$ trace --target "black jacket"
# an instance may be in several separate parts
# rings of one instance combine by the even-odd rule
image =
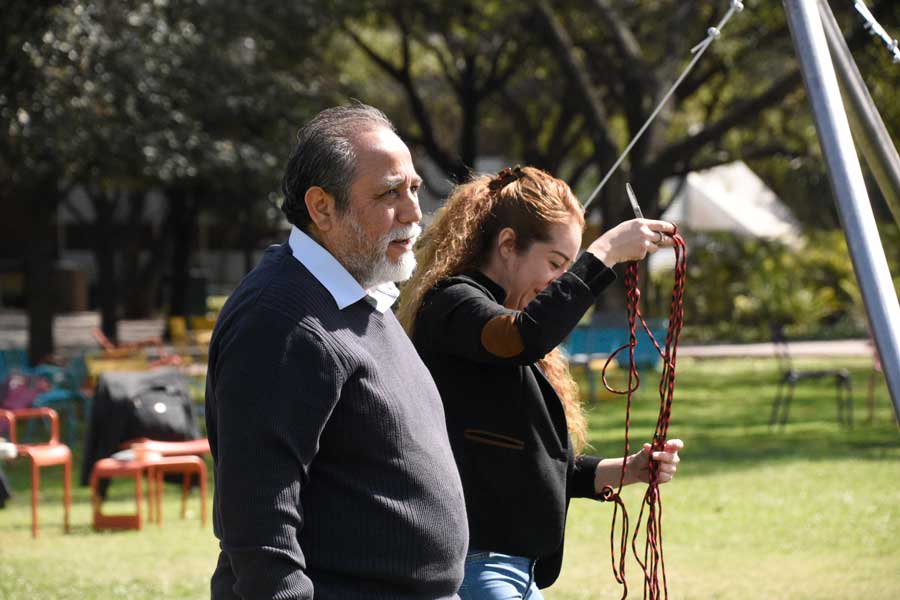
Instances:
[[[145,372],[107,372],[100,375],[86,425],[84,451],[81,476],[81,486],[89,485],[91,471],[96,462],[111,455],[120,449],[122,443],[132,439],[144,437],[164,441],[180,441],[200,437],[186,376],[172,369],[161,369]],[[100,491],[104,496],[110,480],[101,480]]]
[[[536,362],[560,344],[595,300],[596,296],[616,278],[613,272],[587,252],[571,268],[519,312],[504,308],[505,290],[482,273],[475,271],[443,280],[425,295],[414,325],[413,341],[438,386],[445,409],[449,437],[463,483],[470,531],[470,548],[537,558],[536,579],[540,588],[550,586],[559,574],[568,501],[572,497],[595,497],[593,478],[599,458],[574,455],[561,401]]]

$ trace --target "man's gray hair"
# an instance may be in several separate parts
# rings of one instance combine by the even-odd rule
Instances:
[[[300,129],[297,135],[297,144],[290,157],[282,181],[282,190],[284,197],[282,209],[288,221],[304,231],[311,221],[305,201],[305,194],[310,187],[318,186],[334,196],[338,213],[344,213],[349,207],[349,191],[355,176],[357,161],[357,154],[353,143],[356,136],[380,127],[396,132],[395,127],[382,111],[360,102],[331,108],[322,111]]]

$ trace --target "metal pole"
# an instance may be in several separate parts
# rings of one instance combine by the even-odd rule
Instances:
[[[854,138],[863,157],[872,172],[896,223],[900,227],[900,158],[884,123],[871,97],[838,25],[826,0],[819,0],[818,7],[831,56],[837,73],[841,92],[848,115]]]
[[[865,186],[824,33],[815,0],[782,0],[803,74],[820,142],[825,158],[854,268],[880,355],[896,415],[900,420],[900,309]]]

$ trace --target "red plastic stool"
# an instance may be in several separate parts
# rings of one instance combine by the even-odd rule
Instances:
[[[182,473],[182,501],[181,518],[185,519],[187,508],[187,497],[189,493],[192,475],[196,475],[199,481],[201,509],[201,525],[205,527],[207,515],[207,470],[205,462],[197,456],[173,456],[161,458],[154,462],[149,468],[149,478],[155,481],[155,489],[156,519],[158,524],[162,525],[162,499],[163,479],[164,473]]]
[[[93,510],[93,526],[95,530],[108,529],[134,529],[141,530],[143,526],[143,515],[142,510],[143,494],[142,483],[144,472],[148,470],[160,459],[156,457],[146,457],[141,459],[125,461],[109,458],[99,460],[92,469],[90,480]],[[132,478],[134,482],[135,502],[136,510],[134,514],[126,515],[104,515],[101,509],[102,499],[98,491],[98,483],[100,479]],[[151,475],[148,479],[149,495],[149,518],[153,521],[154,513],[154,502],[155,494],[153,488],[155,481]]]

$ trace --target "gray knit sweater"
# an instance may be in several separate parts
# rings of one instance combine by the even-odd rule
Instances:
[[[453,598],[462,578],[468,534],[462,489],[446,434],[442,404],[431,377],[391,311],[381,315],[364,300],[339,311],[328,291],[294,258],[287,244],[269,249],[260,265],[240,283],[219,317],[210,348],[206,398],[206,418],[215,471],[214,530],[222,549],[212,581],[212,599],[424,599]]]

